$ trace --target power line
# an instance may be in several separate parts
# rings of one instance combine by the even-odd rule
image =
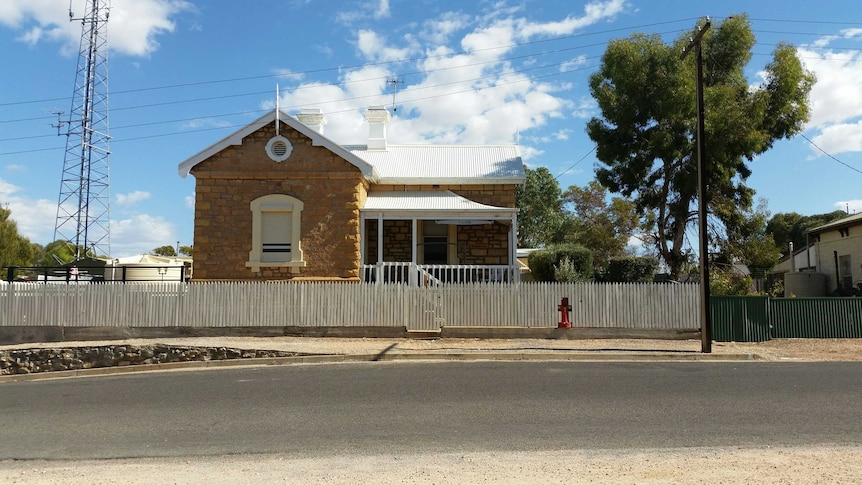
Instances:
[[[822,149],[821,147],[816,144],[805,135],[800,133],[800,136],[809,142],[813,146],[821,152],[830,158],[842,165],[852,170],[862,174],[862,170],[852,166],[840,160],[831,154]]]
[[[503,62],[525,58],[535,58],[541,56],[556,54],[574,50],[606,45],[606,42],[574,46],[515,56],[457,66],[453,66],[436,69],[429,69],[410,72],[405,75],[425,74],[486,64]],[[179,100],[115,108],[111,111],[119,111],[162,106],[172,106],[183,103],[188,103],[269,94],[270,90],[244,93]],[[254,79],[277,76],[282,74],[273,74],[262,76],[250,76],[225,80],[206,81],[128,90],[119,92],[126,93],[189,86]],[[627,27],[596,32],[587,33],[510,45],[486,48],[481,50],[496,49],[534,44],[617,31],[634,29],[639,27]],[[176,120],[170,120],[133,124],[113,128],[120,129],[188,121],[209,117],[230,116],[262,111],[256,110],[236,113],[201,116]],[[531,71],[549,68],[560,68],[566,61],[561,61],[509,72],[501,75],[501,80],[507,76],[521,74]],[[414,87],[409,91],[414,92],[421,90],[436,89],[450,85],[455,85],[475,82],[485,78],[480,77],[427,86]],[[563,75],[596,67],[594,64],[577,68],[515,81],[522,82]],[[475,91],[477,90],[472,88],[465,91],[456,91],[424,97],[416,97],[400,100],[404,102],[423,100]],[[338,102],[354,101],[365,98],[373,98],[382,96],[382,94],[371,94],[373,95],[362,96],[326,101],[316,101],[315,106]],[[6,138],[0,141],[14,141],[27,139],[42,138],[42,135]],[[2,120],[0,123],[7,123],[15,121],[28,121],[46,119],[51,119],[51,117],[36,117],[19,120]],[[365,82],[372,81],[378,78],[339,82],[334,85],[344,86],[352,82]],[[411,59],[358,65],[355,67],[384,64],[391,64],[397,62],[405,62]],[[412,58],[417,60],[457,55],[451,54],[431,56]],[[679,20],[644,25],[640,27],[668,24],[683,21]],[[21,151],[0,153],[0,155],[9,155],[27,153],[28,149]],[[186,133],[192,133],[199,130],[174,132],[164,136]],[[320,72],[335,69],[329,68],[310,71],[305,73]],[[299,86],[296,90],[313,88],[316,86]],[[506,85],[512,83],[497,83],[487,88]],[[335,113],[351,111],[355,108],[330,112]],[[208,130],[226,129],[226,126],[206,129]],[[602,56],[593,56],[582,59],[587,60],[595,59]],[[679,32],[679,30],[660,33],[656,35]],[[31,151],[44,151],[49,149],[28,150]],[[304,107],[300,106],[288,107],[287,109]],[[114,139],[116,141],[123,141],[120,139]],[[760,44],[764,45],[775,45],[773,44]]]
[[[469,51],[465,50],[448,53],[358,64],[292,72],[291,75],[304,75],[364,68],[385,65],[400,64],[432,59],[437,59],[500,49],[515,48],[526,46],[617,32],[677,23],[689,22],[697,18],[687,18],[626,27],[622,27],[592,32],[587,32],[525,42],[488,47]],[[265,79],[284,76],[283,72],[276,73],[212,80],[207,80],[167,85],[112,91],[112,95],[186,87],[193,87],[203,85]],[[55,101],[67,101],[68,97],[61,97],[0,103],[0,107],[7,106]]]
[[[572,169],[585,159],[597,149],[597,145],[593,145],[593,147],[583,156],[579,160],[575,162],[570,166],[553,178],[556,180],[563,175]]]

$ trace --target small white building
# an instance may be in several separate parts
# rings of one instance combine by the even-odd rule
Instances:
[[[184,282],[190,278],[191,264],[191,258],[177,257],[166,257],[144,254],[108,260],[105,269],[105,281],[172,282]]]

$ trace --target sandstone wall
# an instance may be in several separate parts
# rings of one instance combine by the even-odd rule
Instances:
[[[359,169],[323,147],[315,147],[309,138],[283,124],[279,133],[291,142],[294,150],[288,159],[279,163],[269,158],[265,151],[266,144],[275,134],[274,125],[268,124],[245,138],[241,146],[231,146],[194,167],[192,173],[196,179],[194,280],[263,280],[300,278],[358,278],[360,249],[359,210],[366,197],[367,183]],[[304,205],[301,220],[301,245],[307,265],[296,275],[288,268],[261,267],[260,273],[244,266],[251,250],[252,222],[251,201],[267,194],[287,194],[302,201]]]

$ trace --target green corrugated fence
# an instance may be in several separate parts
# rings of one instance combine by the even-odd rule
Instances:
[[[772,338],[862,338],[862,298],[781,298],[726,296],[711,296],[710,301],[713,340],[718,341],[756,342],[768,340]]]
[[[718,341],[756,342],[770,340],[769,327],[769,297],[710,296],[710,304],[713,340]]]
[[[772,338],[862,338],[862,298],[772,298],[769,305],[770,323],[772,327]]]

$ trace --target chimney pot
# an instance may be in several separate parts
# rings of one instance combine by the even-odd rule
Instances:
[[[325,117],[320,108],[310,108],[308,109],[304,109],[299,112],[296,117],[300,122],[317,132],[323,134],[325,125],[327,124]]]

